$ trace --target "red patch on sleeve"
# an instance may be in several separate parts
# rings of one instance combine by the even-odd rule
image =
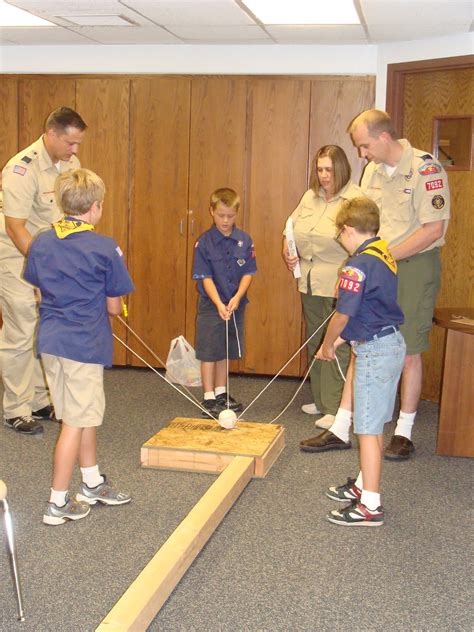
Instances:
[[[444,187],[443,180],[441,179],[437,179],[435,180],[429,181],[425,183],[425,187],[427,191],[431,191],[441,189]]]
[[[361,288],[362,283],[359,281],[354,280],[346,278],[341,278],[340,280],[339,287],[345,290],[355,293],[359,293]]]

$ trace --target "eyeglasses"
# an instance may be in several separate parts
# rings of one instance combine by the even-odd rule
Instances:
[[[337,234],[335,238],[335,241],[339,242],[340,240],[340,238],[345,229],[345,226],[343,226]]]

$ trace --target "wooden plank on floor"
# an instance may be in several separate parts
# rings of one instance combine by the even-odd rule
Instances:
[[[143,632],[152,621],[173,590],[229,510],[250,481],[254,473],[254,461],[252,457],[236,456],[193,508],[130,586],[96,629],[96,632]]]

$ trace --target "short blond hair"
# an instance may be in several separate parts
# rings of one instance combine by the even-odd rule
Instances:
[[[240,198],[234,190],[230,188],[219,188],[212,193],[210,197],[210,205],[213,210],[215,210],[218,204],[221,203],[230,208],[235,208],[236,212],[240,209]]]
[[[352,134],[360,124],[366,124],[369,135],[373,137],[377,137],[384,132],[388,133],[393,140],[397,140],[398,136],[394,128],[391,118],[386,112],[375,109],[370,109],[358,114],[350,123],[347,129],[348,134]]]
[[[341,230],[345,226],[350,226],[356,229],[360,233],[370,233],[377,234],[380,226],[380,215],[378,205],[372,200],[365,197],[360,197],[345,200],[337,214],[335,222],[338,230]]]
[[[345,152],[340,146],[334,145],[325,145],[319,149],[313,159],[312,163],[310,181],[310,187],[316,194],[320,186],[317,170],[318,159],[326,157],[331,159],[333,168],[335,193],[337,193],[349,182],[351,175],[351,168]]]
[[[55,191],[57,203],[64,213],[68,213],[74,215],[83,215],[89,211],[94,202],[101,203],[104,198],[106,189],[104,183],[100,177],[89,169],[79,168],[74,170],[66,172],[58,176],[55,182]]]

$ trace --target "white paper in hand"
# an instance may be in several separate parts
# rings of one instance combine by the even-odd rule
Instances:
[[[291,257],[299,256],[298,255],[294,239],[293,226],[293,222],[291,217],[289,217],[286,223],[285,230],[285,234],[287,242],[288,250]],[[296,279],[301,278],[301,272],[299,260],[293,270],[293,274]]]

